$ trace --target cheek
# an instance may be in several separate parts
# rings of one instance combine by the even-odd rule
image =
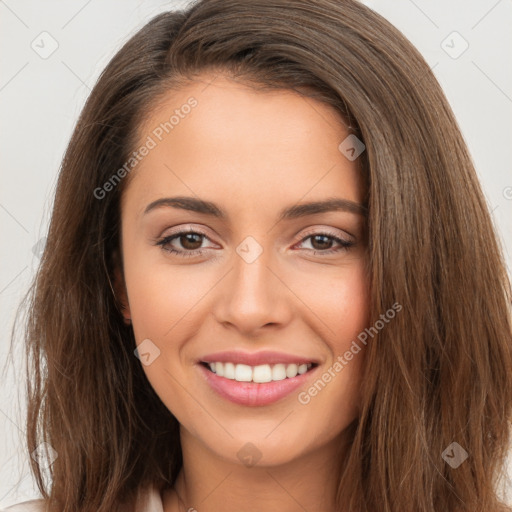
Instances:
[[[358,391],[363,365],[365,349],[364,344],[340,370],[338,359],[354,349],[353,342],[367,326],[368,316],[369,292],[362,259],[353,258],[338,266],[326,267],[312,272],[309,264],[293,268],[279,268],[279,275],[300,300],[294,301],[288,290],[283,290],[283,301],[289,300],[297,321],[303,325],[304,332],[321,339],[325,364],[318,376],[321,381],[314,389],[303,390],[309,397],[309,406],[299,401],[294,403],[308,415],[314,410],[325,428],[334,427],[343,428],[355,416],[358,405]],[[151,256],[141,250],[127,248],[125,259],[125,275],[133,327],[137,344],[147,339],[152,340],[161,351],[154,364],[142,367],[154,389],[169,409],[178,412],[187,407],[187,397],[182,395],[178,382],[185,382],[187,375],[187,341],[200,329],[210,309],[215,306],[209,293],[219,281],[219,274],[206,265],[170,265],[154,250]]]
[[[337,354],[345,352],[356,338],[367,326],[369,319],[369,307],[370,295],[368,287],[367,280],[362,268],[357,267],[351,270],[340,283],[339,290],[333,298],[333,303],[335,307],[331,308],[329,318],[332,325],[332,329],[336,334],[332,341],[332,346],[335,347]]]
[[[331,432],[343,429],[358,415],[360,400],[360,388],[367,346],[357,338],[368,326],[370,292],[362,261],[355,265],[351,265],[341,269],[330,280],[312,280],[306,284],[308,303],[316,318],[316,331],[322,333],[322,338],[331,353],[309,388],[304,389],[298,397],[298,402],[314,416],[319,415],[323,428]]]
[[[333,367],[330,373],[336,375],[333,381],[339,380],[334,386],[338,389],[338,392],[344,395],[350,394],[354,402],[358,402],[358,393],[367,345],[358,338],[368,326],[369,320],[369,309],[370,295],[367,278],[364,272],[363,265],[359,265],[350,272],[343,281],[340,291],[336,298],[337,307],[332,311],[331,320],[334,333],[329,338],[329,343],[333,351]]]
[[[366,277],[363,273],[363,269],[355,269],[347,278],[343,284],[341,293],[337,303],[338,305],[336,317],[333,319],[335,332],[340,334],[333,342],[337,355],[348,351],[361,332],[368,326],[369,318],[369,314],[370,294]],[[362,353],[366,345],[361,345]]]
[[[200,325],[197,316],[197,304],[206,291],[190,274],[190,267],[180,269],[176,267],[171,270],[168,265],[157,263],[147,264],[143,258],[134,258],[126,260],[126,279],[133,329],[137,345],[141,347],[149,340],[150,351],[153,355],[150,364],[143,364],[142,368],[150,384],[167,408],[182,422],[186,421],[187,416],[185,412],[190,406],[190,397],[183,389],[183,383],[187,381],[187,359],[184,349],[186,340],[191,336],[196,325]]]
[[[155,250],[156,256],[145,251],[135,249],[125,257],[125,277],[133,329],[137,345],[145,343],[156,356],[149,365],[143,365],[143,369],[153,388],[168,408],[178,415],[190,406],[190,396],[183,392],[182,383],[187,381],[193,356],[191,344],[187,342],[201,329],[211,299],[209,294],[220,277],[205,266],[196,265],[171,265]]]
[[[182,325],[187,323],[188,318],[194,316],[194,307],[214,284],[213,278],[205,267],[190,265],[170,265],[163,255],[162,250],[153,248],[149,249],[135,245],[134,247],[127,246],[125,260],[125,276],[132,321],[137,342],[147,338],[159,340],[170,337],[174,337]]]
[[[319,333],[330,349],[333,357],[345,352],[358,334],[366,328],[369,320],[369,310],[370,296],[368,279],[365,273],[365,267],[363,258],[357,258],[332,267],[326,271],[311,273],[303,272],[293,278],[297,281],[293,285],[293,290],[303,290],[300,294],[301,299],[312,313],[308,315],[304,309],[303,319],[309,318],[309,324],[314,331]]]

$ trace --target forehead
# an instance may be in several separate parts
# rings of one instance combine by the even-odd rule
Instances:
[[[137,164],[130,176],[130,182],[125,194],[148,202],[166,194],[224,198],[255,207],[286,202],[297,202],[307,194],[309,200],[336,195],[359,203],[363,197],[362,182],[356,162],[348,160],[338,148],[348,135],[343,119],[333,107],[289,90],[260,91],[222,76],[206,76],[176,90],[170,90],[154,106],[138,131],[140,145],[152,146]]]

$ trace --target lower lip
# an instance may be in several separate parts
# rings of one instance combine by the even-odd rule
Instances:
[[[224,398],[240,405],[253,406],[264,406],[275,402],[283,398],[302,386],[316,369],[317,365],[306,372],[295,377],[266,383],[241,382],[234,380],[221,377],[208,369],[202,364],[198,364],[200,370],[203,374],[211,388]]]

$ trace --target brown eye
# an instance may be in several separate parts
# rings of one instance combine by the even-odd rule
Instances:
[[[314,235],[311,237],[311,244],[315,250],[323,250],[330,249],[334,241],[331,237],[324,235]]]
[[[203,241],[208,238],[205,234],[194,231],[181,231],[163,238],[155,244],[161,246],[163,250],[177,255],[186,257],[199,255],[203,253],[206,248],[202,247]]]
[[[187,233],[179,236],[178,239],[184,249],[191,250],[196,250],[200,248],[202,244],[203,235],[196,233]]]
[[[306,250],[313,251],[314,254],[326,255],[343,251],[349,250],[349,248],[355,245],[355,242],[342,239],[332,234],[326,233],[313,233],[303,238],[299,245],[303,245],[308,240],[311,247],[306,247]],[[337,243],[338,247],[334,247]]]

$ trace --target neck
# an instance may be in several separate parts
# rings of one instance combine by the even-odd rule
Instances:
[[[304,452],[294,459],[282,464],[270,465],[261,465],[257,463],[251,466],[222,458],[208,449],[182,427],[180,432],[183,457],[183,465],[173,488],[181,501],[179,511],[222,512],[233,512],[245,509],[286,512],[295,512],[299,511],[318,512],[336,511],[336,496],[345,450],[346,442],[343,436],[334,438],[329,444]]]

